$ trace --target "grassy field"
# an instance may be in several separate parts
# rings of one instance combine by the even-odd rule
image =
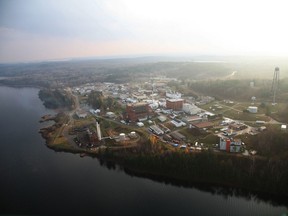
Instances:
[[[57,136],[54,140],[54,141],[48,144],[49,147],[54,148],[60,150],[67,150],[65,151],[78,150],[70,143],[69,142],[64,136]]]
[[[262,107],[260,103],[250,104],[252,103],[244,102],[235,102],[232,104],[230,103],[226,103],[222,101],[215,101],[213,102],[202,106],[200,107],[210,112],[217,114],[221,114],[225,117],[226,117],[237,120],[246,121],[255,121],[259,120],[263,121],[267,121],[270,119],[265,115],[267,107]],[[255,113],[243,112],[245,109],[246,111],[249,106],[257,106],[258,108],[258,112],[254,114]]]
[[[187,142],[192,142],[192,143],[196,141],[196,140],[200,138],[197,136],[192,135],[190,131],[186,128],[179,130],[179,133],[183,134],[186,138]]]

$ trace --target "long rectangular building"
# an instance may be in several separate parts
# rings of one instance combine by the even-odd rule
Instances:
[[[159,127],[155,125],[152,125],[149,127],[151,131],[158,135],[163,135],[164,133],[164,131],[159,128]]]

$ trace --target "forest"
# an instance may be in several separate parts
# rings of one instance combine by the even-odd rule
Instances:
[[[53,109],[63,108],[72,109],[72,108],[74,104],[72,97],[68,95],[65,91],[57,89],[56,90],[48,89],[41,89],[38,94],[41,101],[43,101],[43,103],[46,108]]]
[[[287,160],[279,160],[272,158],[264,158],[256,156],[250,157],[237,156],[229,154],[216,154],[210,151],[199,153],[185,153],[174,151],[168,151],[163,154],[138,154],[121,153],[121,157],[118,153],[107,151],[101,156],[105,161],[109,161],[109,159],[118,163],[124,167],[142,175],[158,176],[168,179],[173,179],[179,182],[188,183],[198,182],[224,186],[229,186],[235,188],[241,188],[256,192],[262,192],[270,194],[277,194],[277,196],[283,196],[288,197],[288,188],[287,184],[288,178],[288,164]]]
[[[120,107],[119,103],[113,98],[109,96],[110,97],[104,97],[102,92],[96,91],[92,91],[88,96],[87,102],[93,109],[110,110],[114,110]]]
[[[53,88],[67,86],[75,86],[87,83],[100,82],[108,82],[123,83],[147,80],[152,76],[163,75],[169,77],[177,78],[184,81],[205,81],[209,82],[215,80],[229,80],[233,79],[238,80],[257,80],[261,79],[266,80],[272,80],[274,68],[277,66],[280,67],[280,80],[288,76],[288,60],[279,58],[276,59],[272,57],[268,58],[245,57],[237,56],[232,57],[222,56],[192,56],[183,58],[152,57],[113,59],[104,59],[74,60],[59,62],[43,62],[10,64],[0,64],[0,84],[12,86],[52,87]]]

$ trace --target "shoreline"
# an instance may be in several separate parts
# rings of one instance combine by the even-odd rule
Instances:
[[[280,200],[282,204],[288,205],[284,200],[287,200],[288,194],[286,191],[281,191],[278,189],[273,190],[269,186],[268,188],[262,187],[255,187],[256,183],[249,184],[248,179],[246,182],[240,183],[240,181],[231,182],[231,176],[225,180],[222,176],[217,180],[209,177],[210,174],[204,174],[200,171],[200,176],[197,177],[198,173],[190,176],[185,176],[185,174],[180,175],[182,171],[178,171],[173,172],[161,169],[155,165],[159,164],[164,157],[163,155],[150,153],[146,154],[132,153],[128,151],[123,152],[115,150],[111,148],[100,148],[96,151],[92,151],[87,149],[75,148],[71,144],[64,147],[63,145],[56,145],[51,142],[51,137],[43,137],[46,141],[46,146],[51,149],[57,152],[64,152],[77,154],[81,157],[88,156],[94,158],[96,157],[98,160],[102,160],[104,164],[112,164],[120,166],[123,171],[128,175],[142,177],[161,182],[167,182],[173,185],[178,185],[191,187],[195,184],[205,185],[211,187],[220,187],[228,190],[240,190],[246,191],[250,194],[259,195],[266,197],[266,200],[273,203],[276,199],[278,204]],[[187,155],[179,152],[180,153],[172,153],[166,164],[168,167],[173,165],[173,154],[176,159],[182,155],[186,155],[187,159],[184,158],[185,161],[196,157],[202,159],[206,157],[210,154],[215,156],[215,153],[200,153]],[[249,158],[238,159],[233,155],[224,156],[220,154],[216,156],[217,158],[228,160],[232,158],[235,160],[249,161]],[[141,163],[141,160],[148,161],[153,158],[155,161],[151,163],[145,168],[145,163]],[[210,168],[205,165],[208,173]],[[189,173],[189,168],[183,170]],[[266,160],[262,159],[264,164]],[[257,159],[258,163],[261,159]],[[173,168],[177,170],[177,166]],[[272,196],[272,199],[268,198]]]
[[[79,157],[87,157],[96,158],[102,162],[102,166],[105,166],[109,169],[115,169],[116,165],[120,167],[120,170],[124,171],[126,175],[135,176],[141,178],[145,178],[161,183],[169,184],[175,186],[179,186],[189,188],[194,188],[206,191],[214,194],[214,193],[227,196],[228,195],[237,195],[245,197],[249,199],[254,198],[268,202],[274,205],[283,205],[288,206],[288,196],[287,192],[280,193],[273,191],[269,190],[269,187],[265,190],[253,187],[253,185],[248,186],[240,185],[236,183],[232,183],[229,181],[215,181],[208,178],[189,178],[177,175],[172,175],[168,173],[163,172],[160,170],[156,171],[146,169],[142,167],[135,166],[135,164],[127,162],[125,157],[109,155],[107,157],[107,152],[92,152],[88,150],[82,149],[70,149],[58,148],[55,146],[47,145],[47,147],[57,152],[63,152],[75,154],[79,155]],[[135,159],[142,157],[137,155],[133,155]]]
[[[39,131],[46,142],[47,147],[57,152],[67,152],[77,154],[81,157],[88,156],[102,160],[106,163],[118,164],[126,173],[162,182],[173,182],[177,185],[182,185],[205,184],[214,187],[221,187],[233,190],[243,190],[248,191],[253,194],[267,194],[274,197],[271,202],[274,200],[288,200],[288,186],[282,183],[287,177],[287,175],[277,180],[271,177],[270,173],[273,174],[273,170],[265,168],[268,162],[268,158],[256,156],[249,157],[239,157],[239,155],[230,155],[211,152],[191,153],[179,152],[167,149],[163,151],[163,149],[155,150],[148,139],[139,139],[151,147],[147,149],[141,149],[138,142],[132,149],[124,148],[116,148],[100,145],[92,150],[89,148],[82,148],[76,145],[68,134],[68,129],[72,126],[70,122],[74,121],[72,115],[76,109],[68,112],[58,112],[55,116],[47,115],[42,116],[40,122],[54,121],[54,124],[45,128],[41,128]],[[282,191],[281,185],[285,185]],[[267,184],[265,182],[268,175]]]

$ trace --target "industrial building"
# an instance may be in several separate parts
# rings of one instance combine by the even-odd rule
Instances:
[[[204,128],[208,129],[213,127],[215,125],[211,122],[205,121],[207,122],[204,122],[192,123],[193,126],[199,129],[204,129]]]
[[[127,117],[129,120],[133,122],[147,120],[149,116],[150,110],[150,108],[148,104],[146,103],[137,103],[133,104],[127,104],[126,109]]]
[[[166,134],[163,135],[163,140],[167,141],[171,141],[172,139],[172,137],[170,135]]]
[[[185,118],[186,121],[190,123],[198,123],[203,121],[203,118],[196,115],[197,116],[190,116]]]
[[[183,111],[188,114],[193,115],[197,114],[201,112],[201,109],[193,104],[185,103],[183,103]]]
[[[224,138],[220,138],[220,141],[219,146],[220,150],[228,152],[236,152],[236,153],[240,152],[241,148],[241,145],[242,143],[240,139],[232,139]]]
[[[180,99],[182,95],[180,94],[182,93],[174,92],[166,92],[166,97],[172,99]]]
[[[246,125],[242,123],[238,123],[234,122],[235,123],[231,123],[229,126],[230,129],[236,131],[243,130],[247,128],[247,126]]]
[[[183,108],[184,100],[182,99],[167,99],[166,102],[166,108],[169,109],[173,109],[175,111],[181,111]]]
[[[175,127],[179,127],[186,126],[186,123],[178,119],[174,118],[175,119],[171,120],[171,122]]]
[[[247,110],[251,113],[257,113],[258,111],[258,107],[254,106],[249,106]]]
[[[172,131],[167,127],[164,125],[160,123],[159,126],[164,132],[164,133],[168,133]]]
[[[158,115],[158,120],[162,122],[165,122],[167,119],[165,116],[161,115],[159,117]]]
[[[151,125],[149,128],[151,131],[157,135],[163,135],[164,133],[164,131],[159,128],[159,127],[155,125]]]
[[[134,98],[139,101],[146,99],[147,99],[147,96],[144,94],[142,94],[137,92],[132,94],[133,98]]]
[[[82,110],[78,110],[77,112],[76,110],[76,114],[78,118],[86,118],[87,116],[87,112],[86,112]]]
[[[183,141],[187,138],[185,136],[180,133],[176,131],[171,133],[170,132],[170,136],[175,139],[180,141],[183,140]]]

